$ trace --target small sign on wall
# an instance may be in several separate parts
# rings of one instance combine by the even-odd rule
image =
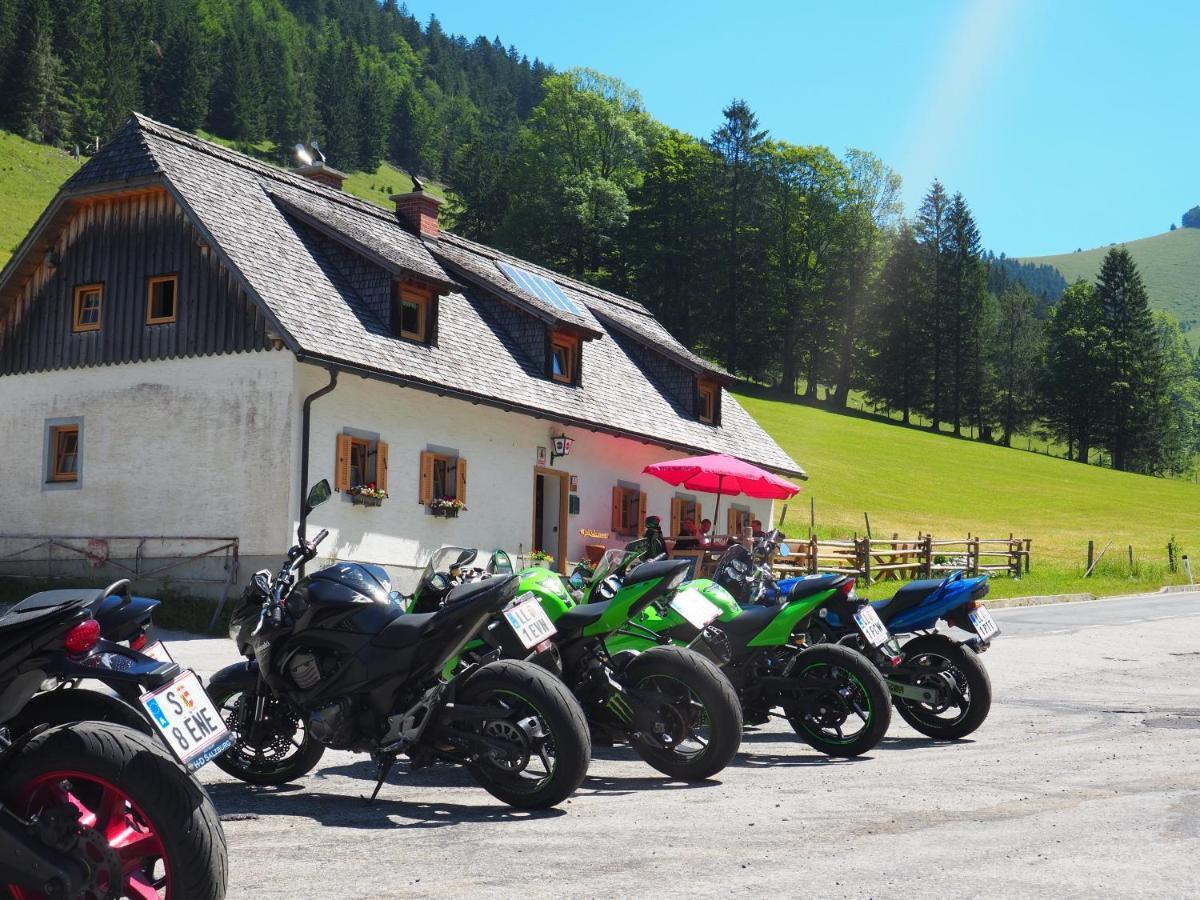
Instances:
[[[569,504],[568,511],[570,515],[578,515],[580,512],[580,497],[576,494],[573,493],[569,495]]]
[[[578,493],[578,476],[573,474],[570,477],[570,486],[569,488],[571,493]]]
[[[546,466],[547,462],[547,457],[548,451],[546,447],[540,446],[536,448],[536,458],[538,466]]]

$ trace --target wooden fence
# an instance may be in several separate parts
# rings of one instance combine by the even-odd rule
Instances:
[[[787,544],[792,553],[777,558],[773,567],[780,576],[834,572],[854,575],[869,583],[888,580],[906,581],[911,579],[936,577],[961,569],[972,576],[984,573],[1017,577],[1029,571],[1031,540],[1011,536],[1007,539],[989,539],[970,537],[963,539],[939,540],[930,535],[921,535],[911,539],[901,539],[894,534],[890,540],[869,538],[824,541],[788,539]]]

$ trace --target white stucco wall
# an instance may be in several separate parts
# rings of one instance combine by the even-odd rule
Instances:
[[[647,493],[648,512],[660,515],[668,528],[673,487],[640,472],[646,464],[684,455],[648,445],[427,393],[342,374],[334,392],[313,402],[310,480],[334,479],[336,437],[345,428],[377,433],[389,446],[388,500],[377,508],[355,506],[339,494],[309,517],[309,534],[326,527],[331,537],[322,547],[322,556],[380,563],[396,570],[423,565],[433,549],[448,544],[529,552],[532,537],[535,468],[538,446],[549,448],[551,434],[564,431],[575,439],[571,454],[553,467],[578,476],[581,513],[568,517],[568,558],[581,559],[585,544],[598,542],[578,535],[581,528],[610,533],[612,488],[620,481],[634,483]],[[433,518],[418,501],[420,453],[431,445],[454,449],[468,461],[468,508],[455,519]],[[296,402],[328,381],[326,371],[304,363],[298,366]],[[754,516],[769,522],[771,503],[742,497],[733,501],[751,508]],[[712,518],[714,495],[695,495],[704,504],[704,514]],[[396,571],[403,590],[411,586],[411,575]],[[715,531],[724,532],[726,498]],[[613,536],[607,544],[618,547],[629,539]],[[292,420],[299,422],[298,406]]]
[[[0,534],[26,533],[71,536],[144,535],[239,537],[243,556],[275,552],[286,543],[289,516],[288,485],[295,467],[291,438],[295,359],[286,352],[258,352],[0,377]],[[43,464],[46,419],[83,417],[81,482],[78,488],[56,489],[45,485]]]

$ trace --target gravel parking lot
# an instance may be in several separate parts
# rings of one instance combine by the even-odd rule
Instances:
[[[560,810],[531,815],[501,806],[454,767],[395,774],[373,808],[358,799],[370,791],[373,768],[365,757],[332,751],[303,783],[280,789],[254,789],[231,780],[210,764],[202,773],[223,816],[231,850],[231,897],[549,896],[716,895],[852,897],[1192,895],[1200,870],[1200,593],[996,611],[1003,633],[986,657],[996,696],[990,719],[970,740],[937,745],[896,720],[886,741],[865,759],[835,761],[816,754],[782,723],[748,731],[736,763],[708,784],[669,783],[623,748],[597,750],[582,789]],[[177,659],[206,675],[236,658],[230,641],[186,639],[170,644]]]

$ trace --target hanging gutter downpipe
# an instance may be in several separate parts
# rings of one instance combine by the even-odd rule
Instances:
[[[309,488],[309,466],[311,406],[315,400],[333,391],[337,384],[339,371],[331,365],[327,370],[329,374],[329,382],[306,397],[303,403],[302,422],[302,438],[299,500],[300,508],[298,535],[300,542],[307,540],[307,511],[305,506]],[[303,565],[299,573],[303,575]]]

